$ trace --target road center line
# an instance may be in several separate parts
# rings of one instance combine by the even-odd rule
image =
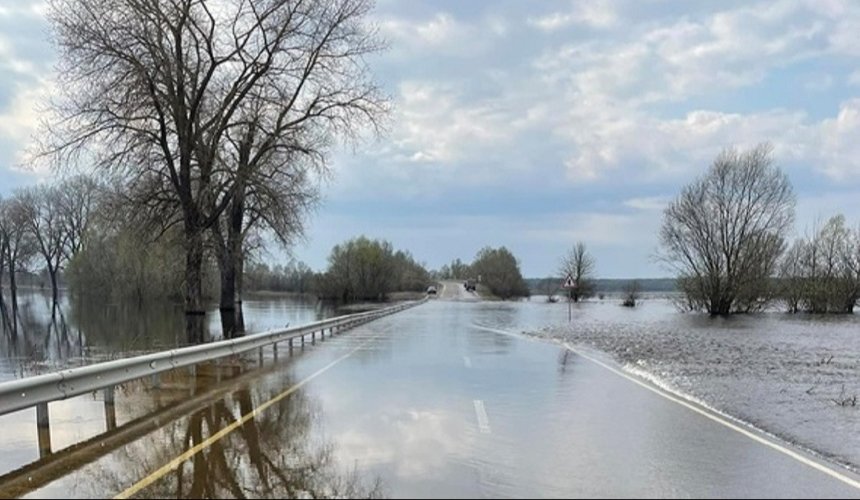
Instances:
[[[179,456],[116,496],[116,500],[129,498],[156,482],[194,456],[209,447],[263,412],[270,407],[294,393],[307,384],[325,373],[337,365],[355,354],[374,338],[370,339],[343,356],[276,396],[210,437]]]
[[[575,354],[668,400],[684,407],[708,419],[743,435],[753,440],[785,455],[807,466],[819,471],[856,489],[860,490],[860,481],[853,479],[826,465],[806,457],[797,452],[761,436],[734,423],[723,417],[696,406],[685,399],[682,395],[660,388],[655,387],[631,375],[617,369],[595,358],[564,342],[564,347]],[[523,339],[523,335],[473,324],[474,328]]]
[[[474,405],[479,429],[482,434],[491,434],[491,429],[489,425],[489,421],[485,406],[482,400],[474,400]]]

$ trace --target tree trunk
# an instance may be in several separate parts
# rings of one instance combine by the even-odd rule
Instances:
[[[186,256],[185,285],[186,333],[188,343],[197,344],[203,343],[207,340],[205,334],[205,311],[203,305],[203,258],[204,254],[202,234],[193,221],[186,221]]]
[[[17,336],[18,326],[18,299],[17,292],[16,269],[14,257],[9,263],[9,271],[10,291],[12,315],[12,328],[13,336]]]
[[[244,334],[245,330],[242,309],[241,285],[243,280],[244,262],[243,244],[244,236],[245,187],[243,183],[238,183],[237,191],[234,195],[229,212],[228,236],[227,243],[232,279],[231,287],[233,303],[236,314],[236,334]]]
[[[229,248],[221,248],[219,251],[219,265],[221,290],[220,293],[220,311],[234,311],[236,308],[236,273],[235,260],[232,256]]]
[[[58,294],[59,296],[58,287],[58,279],[57,275],[59,270],[53,266],[49,264],[48,266],[48,270],[51,282],[52,290],[52,299],[54,305],[58,304]]]

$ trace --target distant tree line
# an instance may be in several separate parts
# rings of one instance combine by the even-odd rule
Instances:
[[[315,293],[317,286],[317,274],[306,263],[293,261],[285,265],[270,266],[266,263],[258,262],[247,263],[245,270],[245,285],[248,290],[280,292],[287,292],[301,294],[308,294]]]
[[[557,295],[565,293],[562,287],[563,278],[554,276],[545,278],[528,278],[526,281],[532,293],[538,295]],[[605,294],[623,294],[634,280],[627,279],[605,279],[597,278],[593,280],[594,286],[594,292],[596,295]],[[652,293],[656,292],[669,293],[677,292],[677,280],[672,278],[659,279],[639,279],[634,281],[639,281],[640,292],[647,292]]]
[[[284,266],[278,265],[271,267],[264,263],[249,263],[246,272],[247,287],[255,290],[311,294],[323,299],[340,301],[346,303],[360,301],[385,301],[391,294],[397,292],[424,292],[433,281],[424,265],[416,261],[408,251],[396,250],[390,242],[383,240],[374,240],[361,236],[337,245],[331,250],[326,271],[316,273],[304,262],[292,262]]]

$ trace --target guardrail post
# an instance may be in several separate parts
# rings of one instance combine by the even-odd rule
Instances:
[[[158,373],[154,373],[151,378],[152,380],[152,386],[155,390],[160,388],[160,377]]]
[[[289,341],[289,351],[291,357],[293,354],[294,347],[294,343],[292,338],[290,338]]]
[[[195,380],[197,377],[197,365],[192,365],[188,367],[189,369],[190,380]],[[193,396],[194,394],[195,389],[195,385],[190,383],[189,386],[189,396]]]
[[[259,365],[262,366],[263,366],[264,362],[264,349],[265,348],[261,347],[259,349]]]
[[[315,331],[311,333],[312,346],[316,344],[316,333]]]
[[[52,454],[48,403],[41,403],[37,405],[36,404],[37,416],[38,439],[40,459],[48,456]]]
[[[104,405],[106,425],[106,429],[109,431],[116,429],[117,425],[116,419],[115,400],[115,386],[111,386],[104,389]]]
[[[276,341],[273,345],[273,355],[275,360],[279,359],[278,358],[278,344]]]
[[[303,351],[306,343],[305,334],[302,334],[301,339],[301,345]]]
[[[325,340],[325,328],[322,328],[320,333],[321,335],[321,341],[324,342]]]

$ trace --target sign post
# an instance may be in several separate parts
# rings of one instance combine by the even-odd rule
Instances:
[[[570,290],[575,289],[577,285],[576,282],[570,274],[568,274],[562,287],[568,290],[568,302],[569,318],[569,322],[573,321],[572,320],[572,307],[571,302]]]

